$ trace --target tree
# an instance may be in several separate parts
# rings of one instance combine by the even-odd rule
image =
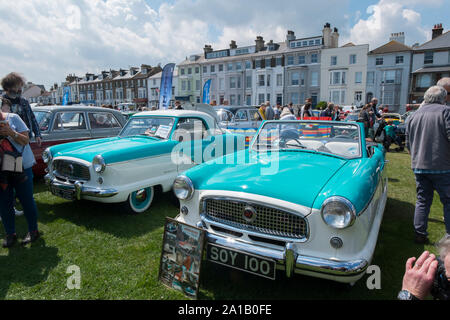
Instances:
[[[325,101],[320,101],[316,106],[316,108],[320,110],[324,110],[327,106],[327,102]]]

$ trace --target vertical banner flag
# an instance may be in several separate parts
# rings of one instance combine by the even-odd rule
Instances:
[[[206,104],[210,104],[210,93],[211,79],[210,79],[206,81],[203,88],[203,96],[202,103]]]
[[[175,67],[175,63],[171,63],[164,66],[162,73],[160,90],[159,105],[159,109],[166,109],[170,106],[169,105],[172,95],[172,84],[173,72]]]
[[[63,90],[63,96],[62,105],[64,106],[68,105],[69,101],[70,93],[70,87],[64,87]]]

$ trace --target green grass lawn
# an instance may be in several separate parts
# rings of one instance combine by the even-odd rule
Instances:
[[[175,217],[178,210],[170,194],[165,194],[154,202],[150,210],[143,214],[135,216],[125,215],[118,206],[87,202],[69,202],[53,196],[48,192],[42,182],[36,182],[35,197],[39,211],[39,227],[44,233],[43,239],[28,247],[16,246],[10,250],[0,248],[0,299],[185,299],[182,294],[167,288],[157,281],[165,217]],[[415,202],[415,182],[410,166],[410,157],[405,153],[389,153],[387,157],[390,162],[388,166],[389,185],[388,200],[372,264],[380,266],[382,274],[381,290],[368,290],[366,286],[367,275],[353,287],[319,279],[296,275],[288,280],[282,273],[277,274],[277,282],[203,262],[199,299],[395,299],[400,287],[407,258],[420,255],[425,249],[435,252],[434,246],[414,245],[412,224]],[[431,211],[429,228],[431,242],[438,241],[445,231],[442,206],[436,193]],[[79,265],[81,272],[81,290],[69,290],[65,284],[70,275],[65,272],[70,265]],[[24,216],[16,218],[18,237],[23,237],[27,230]],[[0,237],[4,239],[4,229],[0,227]]]

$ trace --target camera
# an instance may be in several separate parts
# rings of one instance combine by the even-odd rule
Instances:
[[[438,260],[438,266],[437,270],[431,291],[431,295],[432,295],[434,299],[441,300],[450,300],[450,282],[447,277],[446,274],[446,270],[444,264],[444,263],[439,257]]]

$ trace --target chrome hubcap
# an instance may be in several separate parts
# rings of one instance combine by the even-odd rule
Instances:
[[[136,200],[140,202],[141,202],[145,201],[147,197],[147,193],[145,189],[142,189],[136,192]]]

